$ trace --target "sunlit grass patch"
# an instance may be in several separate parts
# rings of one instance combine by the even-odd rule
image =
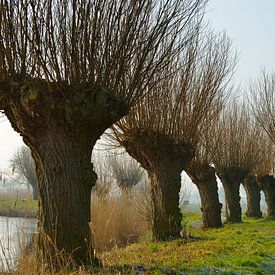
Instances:
[[[249,273],[256,274],[273,274],[269,272],[275,271],[275,240],[275,222],[262,219],[245,219],[243,223],[239,224],[226,224],[223,228],[203,230],[204,229],[195,227],[189,228],[192,238],[185,240],[181,239],[168,242],[164,242],[154,243],[149,241],[145,241],[129,246],[124,249],[115,249],[108,253],[101,255],[106,266],[119,265],[133,265],[140,264],[145,266],[152,271],[159,271],[165,268],[181,271],[200,272],[198,271],[213,272],[218,271],[227,274],[237,272],[245,274]],[[190,223],[194,222],[200,213],[190,213],[190,217],[184,219]]]

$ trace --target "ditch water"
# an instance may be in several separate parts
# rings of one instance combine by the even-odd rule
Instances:
[[[16,263],[20,257],[22,251],[32,243],[33,235],[36,231],[37,227],[37,219],[26,218],[6,217],[0,216],[0,272],[5,271],[14,270]]]

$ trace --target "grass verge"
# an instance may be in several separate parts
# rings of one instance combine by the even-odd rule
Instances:
[[[0,200],[0,216],[19,217],[33,218],[37,217],[38,203],[39,202],[35,200],[25,199],[4,199]]]
[[[166,242],[155,243],[148,241],[143,241],[129,246],[123,249],[116,249],[102,254],[102,258],[105,266],[122,268],[129,267],[137,267],[142,268],[153,274],[180,274],[180,272],[189,272],[186,274],[275,274],[275,221],[248,219],[245,218],[243,223],[239,224],[227,224],[222,228],[205,230],[196,227],[188,226],[189,234],[189,239],[186,240],[182,239]],[[185,219],[189,222],[194,222],[199,215],[193,212]]]

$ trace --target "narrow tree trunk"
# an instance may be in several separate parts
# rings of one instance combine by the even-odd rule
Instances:
[[[226,168],[221,169],[223,170],[218,171],[219,178],[220,178],[223,185],[224,190],[225,194],[225,198],[228,208],[228,213],[227,222],[237,223],[242,222],[242,211],[240,203],[240,185],[248,175],[249,173],[248,171],[237,167],[230,167]]]
[[[30,183],[30,184],[32,187],[32,196],[33,200],[38,200],[38,188],[37,181],[33,182]]]
[[[151,185],[153,213],[152,228],[153,236],[154,240],[159,241],[171,239],[180,237],[182,214],[179,207],[179,194],[181,186],[181,177],[180,172],[182,172],[172,168],[174,167],[169,166],[158,170],[154,172],[149,172],[149,176]]]
[[[41,205],[39,213],[39,227],[38,250],[38,256],[42,261],[57,267],[64,265],[83,264],[91,263],[93,259],[93,253],[91,245],[91,234],[89,224],[91,220],[91,213],[90,204],[91,190],[96,181],[96,177],[91,162],[91,149],[90,142],[83,140],[73,141],[64,134],[61,129],[58,131],[50,131],[44,137],[40,144],[32,149],[37,168],[37,173],[39,185],[40,201]]]
[[[250,174],[243,182],[243,185],[246,192],[247,206],[246,216],[249,217],[260,218],[262,217],[262,213],[260,209],[260,204],[261,196],[260,191],[261,191],[256,179],[254,175]]]
[[[265,176],[258,178],[259,185],[265,196],[265,200],[267,205],[267,216],[270,218],[275,219],[275,180],[274,176],[270,175],[265,175]]]
[[[200,195],[203,224],[205,228],[218,228],[222,226],[221,213],[222,205],[219,201],[218,192],[218,187],[214,168],[207,164],[202,164],[193,162],[187,171],[188,176],[189,175],[193,182],[197,187]]]

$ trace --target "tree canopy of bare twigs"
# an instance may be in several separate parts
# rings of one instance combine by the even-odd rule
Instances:
[[[252,100],[251,105],[254,112],[255,117],[258,123],[264,130],[275,144],[275,74],[268,74],[264,71],[258,81],[251,82],[250,89],[252,96]]]
[[[116,181],[117,185],[120,187],[122,191],[130,191],[132,188],[143,180],[145,176],[145,172],[135,160],[129,157],[123,156],[114,155],[109,158],[109,163],[110,169],[112,176]]]
[[[254,173],[258,176],[270,175],[274,175],[274,166],[275,168],[274,161],[274,156],[275,158],[274,151],[274,144],[272,140],[266,135],[264,136],[263,134],[263,138],[261,141],[263,149],[262,154],[263,152],[263,156],[259,162],[254,170]]]
[[[13,168],[14,168],[14,172],[21,178],[22,178],[25,183],[31,185],[31,186],[33,190],[33,197],[34,199],[38,199],[38,188],[36,172],[35,164],[33,159],[31,155],[31,152],[29,148],[25,146],[23,146],[15,152],[10,162]]]
[[[0,81],[8,84],[14,84],[22,80],[29,82],[32,78],[45,79],[49,93],[58,93],[66,98],[69,93],[75,93],[78,98],[85,91],[91,94],[100,87],[109,91],[117,96],[125,103],[129,105],[133,104],[144,92],[157,70],[162,70],[169,59],[175,57],[182,47],[180,36],[184,33],[192,32],[192,27],[190,23],[203,8],[207,1],[201,0],[187,0],[159,1],[151,0],[129,1],[103,1],[69,0],[63,1],[45,0],[39,1],[27,0],[13,1],[1,0],[0,18],[1,22]],[[7,87],[2,84],[1,101],[1,109],[6,105],[5,95]]]
[[[254,117],[248,105],[243,103],[241,104],[235,103],[223,112],[219,120],[213,127],[212,135],[209,135],[208,140],[209,144],[207,145],[211,152],[211,157],[217,171],[231,167],[239,168],[249,173],[253,171],[260,163],[264,161],[266,149],[265,148],[265,135],[261,128],[257,127]]]
[[[146,100],[140,103],[124,118],[117,123],[114,129],[117,140],[123,145],[124,139],[129,141],[138,135],[144,136],[148,139],[152,139],[159,135],[165,136],[174,143],[183,144],[196,148],[212,120],[216,118],[220,111],[226,97],[226,88],[236,61],[235,56],[231,56],[231,45],[230,41],[224,34],[216,35],[208,35],[208,39],[198,32],[186,47],[184,53],[164,71],[160,74],[167,75],[174,67],[181,66],[177,73],[167,78],[163,76],[164,80],[154,87],[154,92],[147,96]]]

